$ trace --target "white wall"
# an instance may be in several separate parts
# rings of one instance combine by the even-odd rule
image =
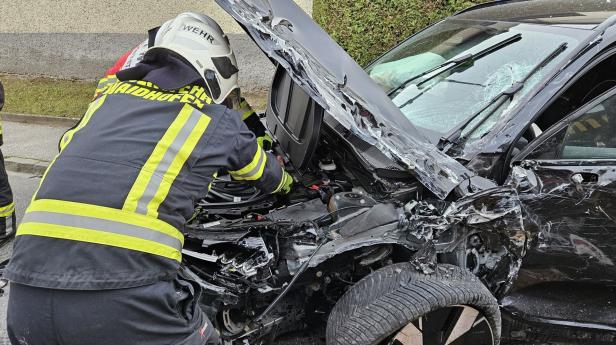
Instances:
[[[100,0],[1,0],[0,5],[0,32],[10,33],[144,33],[150,28],[157,26],[179,13],[186,11],[199,11],[212,17],[220,23],[224,30],[230,33],[241,33],[239,26],[212,0],[169,0],[159,1],[117,0],[110,1]],[[295,0],[306,12],[311,13],[312,7],[312,0]]]
[[[227,13],[218,7],[214,0],[175,0],[153,1],[118,0],[109,1],[101,0],[0,0],[0,73],[10,73],[82,79],[97,79],[122,54],[146,38],[147,30],[161,24],[179,13],[190,10],[202,12],[211,16],[219,22],[228,35],[238,58],[240,69],[240,84],[245,91],[262,91],[268,88],[271,80],[273,65]],[[294,0],[306,11],[311,13],[312,0]]]

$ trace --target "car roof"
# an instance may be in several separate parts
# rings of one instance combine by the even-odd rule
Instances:
[[[472,7],[457,14],[455,18],[459,19],[505,21],[510,22],[520,22],[547,25],[555,25],[566,26],[584,29],[593,29],[616,13],[616,1],[604,0],[534,0],[532,1],[496,1]]]

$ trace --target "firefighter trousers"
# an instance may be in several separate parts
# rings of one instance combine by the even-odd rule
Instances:
[[[15,234],[16,226],[14,207],[13,196],[5,166],[4,158],[2,153],[0,150],[0,240],[4,239]]]
[[[111,345],[216,345],[220,343],[217,333],[199,306],[198,300],[201,289],[195,282],[178,277],[173,281],[163,281],[150,285],[126,289],[89,291],[79,290],[58,290],[33,287],[14,283],[10,284],[7,318],[8,334],[12,345]]]

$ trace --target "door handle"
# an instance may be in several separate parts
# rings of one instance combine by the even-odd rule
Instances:
[[[599,174],[595,173],[586,172],[582,172],[580,173],[576,173],[572,175],[570,179],[573,183],[577,185],[580,184],[597,183],[599,178]]]

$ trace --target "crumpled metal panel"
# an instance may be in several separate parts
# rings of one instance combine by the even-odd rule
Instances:
[[[438,150],[408,121],[382,90],[352,58],[339,46],[308,16],[293,1],[283,0],[216,0],[218,4],[238,21],[267,55],[286,69],[296,83],[300,86],[333,117],[348,129],[412,171],[418,180],[442,200],[461,183],[475,175],[454,159]],[[481,189],[490,184],[482,183]]]
[[[449,253],[461,247],[465,248],[469,235],[478,234],[485,239],[488,235],[498,238],[492,253],[488,255],[493,263],[493,268],[489,276],[481,277],[489,288],[495,293],[502,295],[511,287],[518,273],[523,258],[528,250],[529,240],[533,235],[524,227],[524,208],[520,201],[517,190],[508,186],[494,188],[477,193],[461,199],[456,202],[437,204],[431,201],[421,201],[414,205],[409,218],[409,235],[426,244],[415,254],[412,262],[418,270],[427,273],[431,273],[437,262],[436,253]]]
[[[616,252],[613,248],[616,242],[613,235],[616,228],[616,171],[610,166],[579,165],[574,162],[560,166],[541,165],[533,161],[526,161],[520,166],[514,167],[510,181],[519,191],[521,203],[524,207],[526,226],[533,225],[537,234],[536,251],[543,254],[567,255],[576,262],[575,267],[568,267],[560,262],[554,264],[554,269],[562,270],[563,276],[576,276],[575,280],[593,277],[597,281],[607,277],[609,281],[614,281],[613,274],[598,278],[593,274],[584,272],[596,266],[616,273]],[[595,177],[597,181],[585,181],[583,176],[588,174]]]

